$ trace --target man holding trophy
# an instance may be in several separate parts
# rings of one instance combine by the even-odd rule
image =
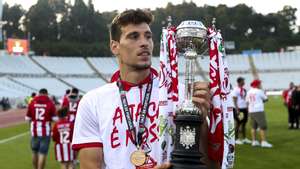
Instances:
[[[173,110],[169,111],[165,111],[168,104],[173,102],[170,98],[162,99],[162,92],[171,93],[170,91],[162,91],[162,89],[167,89],[174,88],[171,83],[162,83],[163,72],[157,73],[151,66],[151,60],[153,48],[152,33],[149,26],[153,20],[152,13],[138,9],[136,10],[127,10],[116,16],[112,22],[110,30],[110,47],[112,52],[117,58],[119,65],[119,70],[112,76],[112,82],[89,92],[83,97],[79,105],[75,125],[72,145],[73,149],[79,150],[80,169],[148,169],[153,168],[157,169],[178,168],[185,165],[190,166],[186,161],[190,157],[185,157],[186,153],[182,151],[182,147],[192,149],[196,153],[191,156],[191,162],[195,162],[201,169],[207,168],[208,162],[205,149],[200,147],[207,147],[207,123],[205,119],[210,108],[210,96],[208,83],[202,82],[194,82],[192,72],[187,72],[186,82],[188,82],[184,89],[180,84],[178,87],[178,103],[184,103],[178,110],[181,114],[176,117],[176,124],[185,124],[191,120],[191,126],[182,128],[176,126],[176,135],[173,122],[174,115]],[[190,71],[194,70],[192,64],[197,54],[194,50],[193,45],[196,45],[193,40],[183,49],[187,53],[185,57],[193,61],[188,61]],[[185,117],[185,115],[192,115],[192,117]],[[173,152],[173,144],[175,144],[175,148]],[[186,97],[182,98],[185,92]],[[194,40],[198,41],[199,37]],[[179,129],[179,136],[177,132]]]

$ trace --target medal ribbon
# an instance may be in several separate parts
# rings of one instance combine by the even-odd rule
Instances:
[[[142,136],[145,130],[146,113],[147,113],[150,101],[152,88],[152,79],[151,82],[147,84],[146,92],[143,101],[142,109],[141,111],[139,121],[138,133],[136,136],[136,129],[134,126],[132,117],[129,109],[128,102],[126,96],[126,92],[124,89],[120,79],[119,79],[117,83],[119,88],[120,96],[123,109],[125,115],[128,128],[133,139],[134,144],[139,148],[141,146],[142,142]]]

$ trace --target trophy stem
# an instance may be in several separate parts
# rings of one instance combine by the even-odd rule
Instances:
[[[194,75],[195,69],[194,71],[195,67],[195,59],[186,59],[186,63],[185,67],[186,65],[185,78],[185,100],[187,100],[191,102],[192,100],[193,93],[194,87],[194,82],[195,80]]]

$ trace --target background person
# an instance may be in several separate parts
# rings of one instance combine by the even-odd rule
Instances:
[[[268,99],[264,92],[261,88],[261,81],[259,80],[255,80],[251,82],[251,88],[248,92],[246,98],[248,105],[249,114],[251,119],[252,127],[251,131],[252,141],[252,146],[257,146],[261,145],[261,147],[271,148],[273,144],[268,143],[266,139],[266,135],[267,125],[266,118],[264,110],[264,104]],[[261,143],[258,142],[256,138],[256,132],[258,128],[260,133]]]
[[[44,169],[48,152],[50,142],[51,132],[51,121],[56,120],[57,120],[57,118],[55,114],[56,113],[56,109],[54,104],[50,98],[49,99],[47,89],[39,89],[39,93],[37,97],[36,95],[29,105],[25,119],[26,120],[30,122],[31,140],[32,158],[33,168],[36,169]]]

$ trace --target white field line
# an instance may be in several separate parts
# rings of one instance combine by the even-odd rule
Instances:
[[[24,136],[30,132],[25,132],[20,134],[4,139],[0,140],[0,144],[2,144],[16,139],[20,137]]]

